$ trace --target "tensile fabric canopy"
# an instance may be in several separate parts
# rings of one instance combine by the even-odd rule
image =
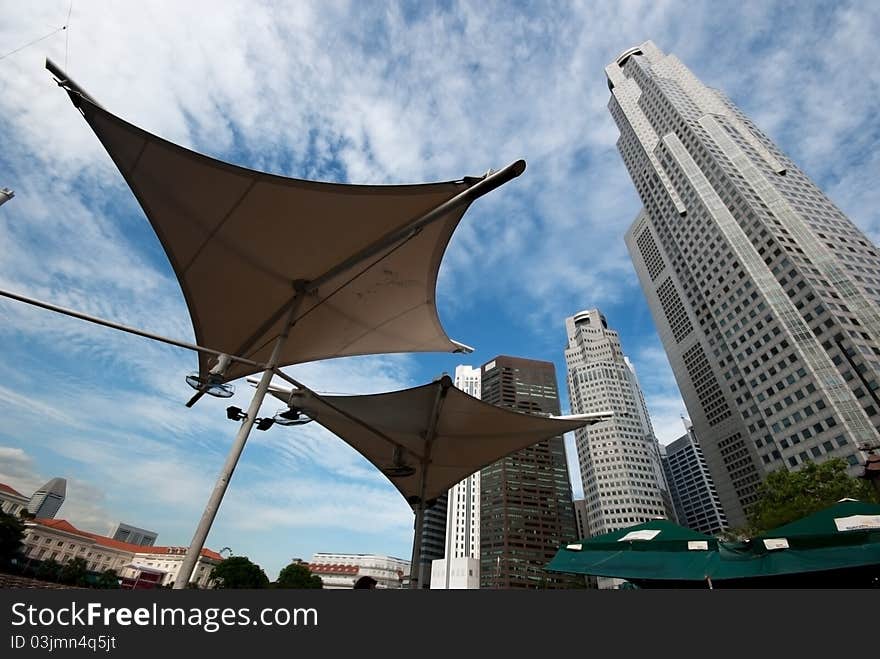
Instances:
[[[553,417],[529,414],[488,404],[455,388],[447,375],[433,382],[414,388],[382,394],[344,396],[320,395],[307,390],[290,390],[273,386],[269,390],[273,395],[314,420],[345,441],[385,474],[410,503],[429,502],[469,475],[511,453],[557,435],[610,418],[610,413]]]
[[[147,132],[106,111],[51,63],[47,63],[106,149],[139,202],[163,246],[181,286],[190,313],[197,344],[263,364],[269,360],[275,338],[290,329],[276,366],[354,355],[427,351],[458,352],[470,350],[447,336],[440,323],[434,301],[438,269],[449,239],[472,200],[524,171],[522,160],[495,174],[439,183],[411,185],[352,185],[293,179],[240,167],[199,154]],[[214,382],[225,382],[262,370],[259,366],[233,361]],[[216,358],[203,352],[199,358],[200,377],[206,381]]]

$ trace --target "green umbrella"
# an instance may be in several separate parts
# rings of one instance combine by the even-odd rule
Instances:
[[[657,519],[563,546],[545,569],[549,571],[619,578],[631,580],[657,580],[667,582],[695,581],[706,582],[713,558],[717,553],[718,543],[714,538],[677,525],[664,519]]]
[[[856,576],[860,582],[866,583],[880,572],[880,505],[851,500],[842,500],[835,505],[766,532],[746,543],[722,544],[719,548],[719,558],[712,570],[712,580],[718,582],[732,580],[760,580],[769,585],[773,578],[786,577],[778,583],[788,585],[807,585],[823,581],[822,572],[830,575],[829,585],[854,585],[850,577]]]

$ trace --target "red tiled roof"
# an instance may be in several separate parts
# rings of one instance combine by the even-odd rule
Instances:
[[[153,546],[144,546],[117,540],[78,529],[65,520],[39,518],[32,520],[33,523],[90,539],[100,546],[136,553],[165,554],[185,554],[187,547]],[[200,556],[219,561],[223,560],[220,554],[207,548],[202,548]]]
[[[3,483],[0,483],[0,491],[7,492],[20,497],[27,498],[26,496],[17,491],[13,488]]]
[[[310,572],[318,574],[357,574],[359,570],[359,566],[355,565],[339,564],[310,563],[308,565]]]

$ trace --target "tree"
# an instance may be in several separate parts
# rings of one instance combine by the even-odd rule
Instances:
[[[847,463],[841,459],[833,459],[820,464],[808,463],[798,471],[781,470],[769,474],[759,488],[759,499],[749,511],[749,534],[753,536],[826,508],[844,498],[851,498],[863,501],[876,501],[876,496],[869,483],[846,474]]]
[[[62,566],[55,560],[50,558],[41,562],[35,573],[37,579],[48,581],[58,581],[60,571]]]
[[[88,571],[86,561],[80,557],[76,557],[68,560],[61,568],[59,574],[59,581],[65,584],[77,586],[83,586],[87,585],[87,577]]]
[[[115,570],[111,569],[107,569],[98,576],[95,582],[95,587],[101,589],[117,589],[120,587],[119,582],[119,578]]]
[[[307,565],[302,563],[291,563],[280,571],[277,581],[273,584],[276,588],[299,589],[323,589],[323,583],[319,576],[311,574]]]
[[[239,556],[233,556],[224,560],[213,568],[210,578],[216,588],[227,589],[240,589],[267,588],[269,584],[269,579],[259,565],[252,563],[247,557]]]
[[[13,560],[20,555],[24,533],[24,524],[18,519],[12,515],[6,513],[0,512],[0,566],[7,566],[11,564]]]

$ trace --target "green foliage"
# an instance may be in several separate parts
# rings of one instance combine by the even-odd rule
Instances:
[[[319,576],[311,574],[307,565],[299,563],[291,563],[280,571],[277,581],[273,585],[277,588],[302,589],[323,589],[323,583]]]
[[[103,589],[116,589],[120,588],[119,582],[119,578],[115,570],[111,569],[107,569],[99,575],[94,584],[96,588]]]
[[[19,556],[22,545],[22,540],[24,536],[24,524],[18,519],[15,516],[0,512],[0,566],[5,566],[10,564],[13,559]]]
[[[40,580],[56,582],[59,580],[59,575],[62,567],[60,563],[53,559],[48,559],[41,562],[35,573],[35,577]]]
[[[233,556],[226,559],[213,568],[210,578],[216,588],[227,589],[244,589],[265,588],[269,587],[269,579],[259,565],[252,563],[247,557],[239,556]]]
[[[86,561],[82,558],[77,557],[67,560],[69,561],[60,568],[58,579],[60,582],[65,584],[83,587],[87,585],[87,577],[88,571]]]
[[[840,459],[833,459],[820,464],[808,463],[798,471],[781,470],[769,474],[759,488],[760,497],[749,512],[749,534],[753,536],[826,508],[844,498],[851,498],[863,501],[876,501],[876,496],[870,485],[863,480],[851,477],[846,473],[847,463]]]

